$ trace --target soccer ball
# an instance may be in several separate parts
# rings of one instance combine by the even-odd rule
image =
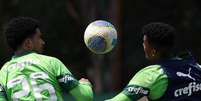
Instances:
[[[110,23],[106,21],[102,20],[97,20],[93,22],[88,25],[85,31],[84,36],[84,41],[87,47],[93,52],[97,54],[104,54],[110,52],[115,46],[117,42],[117,32],[114,26]]]

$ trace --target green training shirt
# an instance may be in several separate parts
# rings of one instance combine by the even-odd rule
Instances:
[[[83,84],[78,81],[73,77],[71,73],[61,61],[56,58],[48,56],[42,55],[32,52],[28,52],[24,54],[19,56],[13,56],[12,59],[3,66],[0,72],[0,100],[17,101],[63,101],[62,92],[62,91],[67,92],[68,92],[75,97],[78,101],[82,101],[81,97],[86,97],[82,99],[87,99],[91,101],[92,99],[93,94],[91,88],[88,84]],[[80,92],[82,88],[86,93]]]

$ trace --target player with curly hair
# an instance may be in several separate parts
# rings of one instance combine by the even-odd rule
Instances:
[[[40,32],[39,25],[38,21],[32,18],[26,17],[19,17],[11,20],[8,24],[5,30],[6,39],[9,46],[14,52],[14,55],[11,60],[6,63],[2,68],[0,72],[0,101],[63,101],[63,97],[62,92],[66,92],[70,94],[78,101],[93,101],[93,94],[90,82],[86,79],[76,80],[72,74],[62,62],[57,58],[44,55],[40,54],[43,50],[43,46],[45,43],[42,38],[42,33]]]
[[[145,54],[147,59],[151,61],[153,65],[148,66],[139,71],[130,81],[123,91],[119,94],[113,98],[106,101],[148,101],[146,100],[155,101],[201,101],[201,68],[192,56],[189,54],[181,56],[175,55],[173,51],[172,51],[175,44],[175,36],[176,32],[174,28],[168,24],[160,23],[151,23],[146,25],[142,28],[142,32],[144,36],[143,41],[143,45]]]

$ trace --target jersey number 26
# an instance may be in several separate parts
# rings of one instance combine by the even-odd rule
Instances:
[[[13,88],[17,85],[21,84],[22,88],[20,91],[17,91],[13,93],[12,97],[13,101],[18,101],[20,98],[28,96],[31,91],[30,87],[31,89],[32,87],[33,94],[36,100],[37,101],[42,101],[42,97],[41,92],[46,90],[47,91],[48,91],[50,96],[48,100],[49,101],[55,101],[57,100],[57,96],[56,96],[54,87],[50,84],[49,83],[45,83],[38,85],[36,81],[37,79],[39,80],[43,79],[47,79],[49,78],[47,74],[43,72],[34,72],[36,73],[31,73],[28,79],[27,81],[27,77],[26,79],[25,76],[21,75],[17,77],[16,78],[9,81],[7,85],[8,89],[12,89]],[[28,81],[28,80],[30,81],[30,85]]]

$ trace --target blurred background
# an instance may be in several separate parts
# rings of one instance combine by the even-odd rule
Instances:
[[[68,68],[74,75],[78,79],[83,78],[81,77],[87,78],[92,82],[95,95],[95,101],[103,101],[103,99],[109,98],[122,90],[137,71],[149,64],[149,62],[145,59],[142,44],[143,35],[141,33],[141,27],[146,24],[152,22],[164,22],[173,25],[177,30],[177,43],[176,47],[178,50],[189,49],[200,63],[201,59],[201,2],[200,0],[0,0],[0,66],[10,59],[12,55],[5,42],[3,31],[4,26],[11,18],[19,16],[27,16],[35,18],[41,22],[41,29],[44,35],[44,39],[46,42],[45,50],[44,54],[59,58]],[[112,52],[104,55],[96,55],[89,51],[85,45],[83,39],[85,29],[89,23],[95,20],[100,20],[100,19],[109,21],[115,26],[118,32],[118,44]],[[69,101],[68,95],[65,99]]]

